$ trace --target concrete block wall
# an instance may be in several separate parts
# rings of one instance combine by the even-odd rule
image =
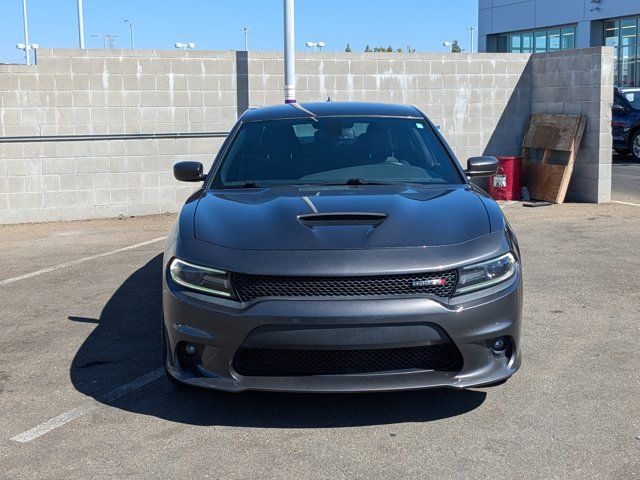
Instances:
[[[0,137],[29,136],[227,131],[237,118],[236,89],[236,52],[205,52],[102,50],[61,50],[39,49],[37,66],[0,65]],[[193,189],[193,185],[181,184],[173,179],[172,166],[177,160],[192,159],[210,166],[223,138],[190,138],[186,139],[162,139],[0,143],[0,223],[13,223],[66,220],[176,212]]]
[[[586,130],[575,166],[568,192],[568,198],[577,201],[596,202],[609,202],[611,198],[611,169],[612,147],[611,124],[611,106],[613,102],[614,78],[614,60],[612,47],[599,47],[587,49],[533,55],[531,63],[532,80],[531,113],[560,113],[587,116]]]
[[[529,70],[530,55],[498,54],[417,54],[363,53],[305,53],[297,56],[297,98],[299,102],[332,100],[339,101],[366,101],[411,104],[423,110],[441,130],[464,166],[468,157],[486,154],[512,155],[519,151],[522,131],[526,125],[530,109],[531,80]],[[249,60],[249,96],[251,105],[266,105],[281,102],[283,85],[282,54],[251,52]]]
[[[194,185],[176,183],[171,174],[172,163],[184,159],[199,160],[209,168],[223,138],[140,139],[5,143],[1,137],[63,135],[124,134],[227,131],[246,107],[282,103],[282,54],[249,52],[90,50],[39,50],[37,66],[0,65],[0,223],[62,220],[177,212]],[[584,161],[579,157],[579,179],[572,186],[572,196],[587,201],[606,201],[606,151],[610,146],[607,104],[612,86],[607,73],[613,64],[613,54],[607,50],[594,49],[574,52],[571,74],[580,93],[568,93],[564,77],[536,76],[566,69],[567,57],[551,54],[534,55],[490,54],[305,53],[297,56],[298,101],[348,100],[408,103],[420,107],[438,125],[463,164],[468,157],[482,154],[509,155],[518,154],[524,128],[531,110],[561,113],[576,101],[599,129],[589,131]],[[564,97],[554,105],[546,100],[547,93]],[[597,149],[598,171],[588,165],[592,163]]]

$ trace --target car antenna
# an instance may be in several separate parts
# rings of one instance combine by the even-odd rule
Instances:
[[[313,112],[301,106],[300,104],[296,103],[292,103],[288,105],[290,105],[295,108],[309,115],[310,115],[312,120],[317,122],[317,115]]]

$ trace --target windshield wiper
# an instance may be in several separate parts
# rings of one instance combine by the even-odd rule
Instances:
[[[224,185],[219,187],[219,188],[228,189],[233,189],[254,188],[261,188],[261,186],[258,182],[254,181],[247,181],[239,184],[229,185]]]
[[[398,182],[382,181],[374,181],[366,180],[362,178],[350,178],[345,181],[337,182],[325,182],[309,183],[305,185],[316,185],[337,186],[341,186],[345,185],[349,186],[370,185],[390,185]]]

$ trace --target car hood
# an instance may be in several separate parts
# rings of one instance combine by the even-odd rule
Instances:
[[[286,187],[234,190],[211,190],[204,192],[196,208],[194,222],[194,234],[197,239],[228,248],[250,250],[322,250],[421,247],[451,245],[462,243],[490,233],[489,217],[481,199],[467,186],[418,186],[384,185],[385,186]],[[337,214],[342,213],[359,214],[340,217],[337,222],[315,222],[318,214]],[[310,215],[309,222],[300,221],[301,216]],[[368,214],[381,214],[379,218],[372,218]]]

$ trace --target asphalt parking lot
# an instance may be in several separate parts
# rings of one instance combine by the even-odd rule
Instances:
[[[214,392],[177,389],[161,375],[159,341],[160,285],[162,240],[176,217],[172,216],[0,227],[0,308],[2,331],[0,339],[0,478],[381,478],[640,479],[640,305],[639,280],[640,207],[622,204],[572,205],[526,208],[514,202],[503,207],[519,238],[524,255],[525,301],[523,332],[524,368],[504,386],[466,391],[444,390],[355,395],[223,394]]]
[[[640,162],[634,160],[632,156],[628,156],[614,155],[612,163],[612,200],[640,204]]]

